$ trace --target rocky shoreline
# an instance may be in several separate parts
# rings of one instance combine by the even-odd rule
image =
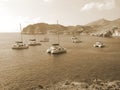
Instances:
[[[54,85],[47,86],[43,87],[42,85],[38,85],[37,87],[34,87],[28,90],[120,90],[120,80],[111,81],[107,81],[98,79],[96,79],[92,81],[91,84],[90,84],[86,82],[80,82],[65,80],[67,81],[60,82]]]

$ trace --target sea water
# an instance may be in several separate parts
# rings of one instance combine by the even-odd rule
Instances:
[[[60,45],[66,48],[67,49],[67,53],[60,54],[58,55],[54,55],[46,53],[46,50],[52,45],[50,44],[56,43],[58,42],[57,35],[22,35],[23,41],[25,44],[29,43],[29,39],[34,38],[38,41],[42,40],[44,37],[48,37],[50,40],[50,42],[41,42],[42,46],[30,46],[29,49],[19,50],[15,50],[11,49],[11,48],[15,41],[21,40],[20,39],[21,35],[18,33],[1,33],[0,36],[0,90],[26,90],[30,88],[38,85],[42,85],[44,86],[57,83],[65,80],[82,81],[90,82],[92,80],[96,78],[107,80],[120,80],[120,42],[119,38],[104,38],[88,36],[82,36],[78,35],[77,37],[83,42],[79,43],[72,43],[71,39],[71,35],[60,35]],[[105,44],[105,48],[94,48],[93,45],[96,41],[101,41]]]

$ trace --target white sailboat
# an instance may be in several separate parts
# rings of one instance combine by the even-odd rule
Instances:
[[[37,46],[42,44],[38,42],[37,41],[34,37],[33,39],[29,39],[29,46]]]
[[[54,44],[53,43],[51,47],[47,49],[47,53],[56,54],[64,53],[67,52],[66,48],[65,48],[61,46],[60,47],[59,36],[59,32],[57,32],[58,39],[58,43]],[[57,24],[58,26],[58,22],[57,20]]]
[[[37,46],[42,44],[39,42],[38,43],[35,37],[35,34],[34,37],[35,38],[29,39],[29,46]]]
[[[72,42],[75,43],[81,43],[81,42],[73,33],[73,36],[71,38]]]
[[[41,42],[49,42],[49,38],[47,36],[43,38],[44,39],[39,41]]]
[[[21,33],[21,40],[20,41],[16,41],[15,44],[12,45],[12,49],[28,49],[30,47],[28,45],[23,43],[22,32]],[[21,30],[21,23],[20,25],[20,32]]]

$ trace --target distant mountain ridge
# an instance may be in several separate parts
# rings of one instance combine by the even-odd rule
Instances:
[[[117,19],[112,21],[111,21],[104,19],[102,19],[95,21],[83,26],[79,25],[73,26],[65,26],[58,24],[52,24],[42,23],[38,23],[31,25],[26,26],[28,27],[23,28],[23,29],[22,33],[27,34],[38,34],[53,33],[57,33],[58,31],[62,33],[68,34],[77,33],[79,34],[84,33],[89,34],[97,32],[111,31],[112,30],[116,27],[118,28],[118,31],[120,31],[120,18]]]
[[[104,19],[100,19],[92,22],[86,25],[89,25],[87,26],[96,25],[105,25],[110,23],[112,21],[107,20],[103,18]]]

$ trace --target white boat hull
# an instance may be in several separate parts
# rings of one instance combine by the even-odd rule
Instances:
[[[29,43],[29,46],[36,46],[41,45],[41,43]]]
[[[65,53],[66,51],[66,49],[60,46],[54,46],[50,47],[48,50],[47,48],[47,53],[56,54]]]
[[[51,54],[55,54],[64,53],[66,52],[66,50],[62,50],[62,51],[57,50],[53,51],[52,49]]]
[[[34,46],[41,45],[41,43],[36,41],[36,39],[30,39],[29,44],[29,46]]]
[[[22,46],[17,46],[15,45],[11,48],[14,49],[28,49],[30,47],[26,45]]]

